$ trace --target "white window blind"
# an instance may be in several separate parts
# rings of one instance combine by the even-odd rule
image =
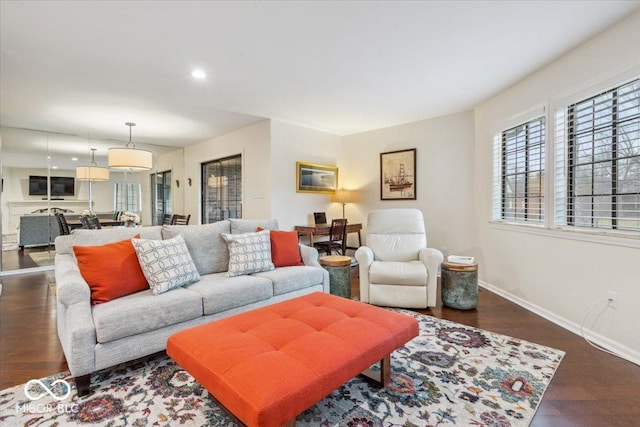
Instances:
[[[493,166],[493,187],[492,220],[496,221],[502,219],[502,170],[501,157],[502,145],[501,132],[494,133]]]
[[[562,226],[629,231],[640,231],[640,80],[636,80],[575,103],[556,113],[556,171],[555,180],[556,202],[556,223]]]
[[[544,199],[545,145],[546,140],[544,118],[540,117],[501,132],[500,154],[499,169],[494,169],[494,179],[498,178],[495,174],[499,172],[500,186],[500,220],[512,222],[522,222],[540,224],[544,223]],[[498,199],[495,192],[494,200]]]
[[[141,203],[141,187],[139,183],[123,182],[116,182],[114,185],[114,211],[119,212],[130,211],[137,212],[142,210]]]

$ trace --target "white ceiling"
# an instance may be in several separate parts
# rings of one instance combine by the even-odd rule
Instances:
[[[126,141],[129,137],[125,121],[135,121],[134,141],[173,146],[184,146],[206,140],[268,117],[340,135],[349,134],[471,109],[640,8],[639,1],[514,1],[336,2],[76,1],[1,1],[0,6],[0,119],[3,126],[30,128]],[[189,72],[197,66],[209,73],[206,81],[193,81]]]

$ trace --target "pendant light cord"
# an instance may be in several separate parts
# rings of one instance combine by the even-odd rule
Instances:
[[[129,141],[126,146],[127,148],[131,148],[135,149],[135,145],[132,141],[132,127],[135,126],[136,126],[136,124],[132,122],[126,122],[125,125],[129,126],[130,133],[130,137]]]

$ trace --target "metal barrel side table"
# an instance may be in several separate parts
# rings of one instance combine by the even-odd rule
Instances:
[[[441,266],[441,298],[444,305],[448,307],[464,310],[473,309],[477,307],[478,301],[478,283],[477,278],[478,264],[459,264],[443,262]]]
[[[330,281],[330,292],[331,294],[347,298],[351,298],[351,281],[350,274],[351,258],[347,256],[332,255],[320,257],[319,262],[329,273]]]

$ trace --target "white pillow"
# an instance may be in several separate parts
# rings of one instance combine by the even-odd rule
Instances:
[[[263,231],[238,234],[231,234],[223,233],[222,236],[227,243],[229,254],[228,276],[236,276],[249,274],[264,271],[274,270],[274,265],[271,258],[270,233],[268,229]]]
[[[199,281],[200,277],[182,236],[178,234],[175,238],[163,240],[131,239],[143,273],[152,291],[156,296],[171,289]]]

